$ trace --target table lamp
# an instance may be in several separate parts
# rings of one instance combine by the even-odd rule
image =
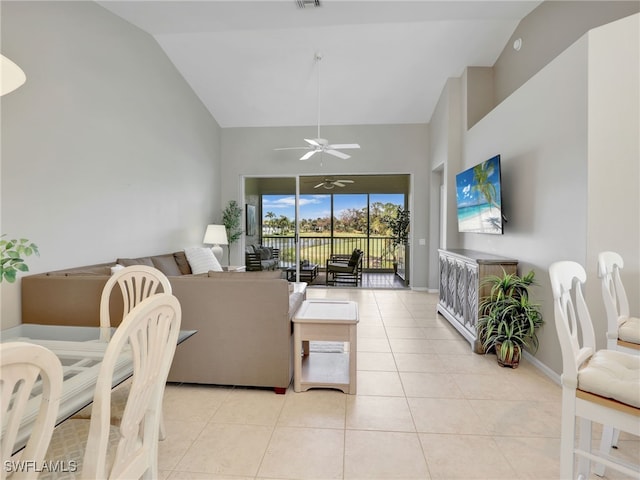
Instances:
[[[7,94],[21,86],[26,80],[26,76],[23,70],[19,66],[3,55],[0,55],[0,96]]]
[[[222,247],[219,245],[228,245],[228,242],[225,225],[208,225],[204,236],[203,243],[206,244],[213,244],[212,250],[215,256],[220,263],[222,261],[223,251]]]

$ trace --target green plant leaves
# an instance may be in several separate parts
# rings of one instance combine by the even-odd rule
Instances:
[[[222,214],[222,222],[226,229],[229,245],[231,245],[241,238],[243,231],[241,224],[242,209],[235,200],[231,200],[223,211]]]
[[[477,332],[485,350],[489,350],[499,344],[504,353],[512,353],[510,345],[528,348],[536,352],[539,344],[536,331],[543,323],[540,305],[530,302],[528,290],[530,286],[535,285],[535,274],[533,270],[521,278],[516,274],[509,274],[505,273],[501,276],[490,276],[482,284],[491,286],[490,294],[482,299],[479,305],[480,315],[477,327]]]
[[[26,273],[29,269],[23,258],[33,255],[39,256],[39,251],[37,245],[24,238],[7,240],[3,238],[4,234],[0,236],[0,283],[4,280],[10,283],[15,282],[18,271]]]

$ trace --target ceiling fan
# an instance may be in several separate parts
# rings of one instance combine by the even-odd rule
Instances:
[[[336,186],[341,188],[346,186],[346,184],[356,183],[352,180],[346,179],[337,179],[325,178],[324,181],[318,184],[313,187],[315,189],[322,187],[329,190],[335,188]]]
[[[330,144],[327,139],[321,138],[320,133],[320,68],[319,63],[323,57],[320,53],[316,53],[314,57],[318,69],[317,100],[318,105],[317,108],[318,121],[317,130],[317,138],[313,139],[304,139],[309,145],[297,147],[291,147],[277,148],[273,150],[294,150],[298,149],[303,150],[309,150],[299,159],[304,161],[309,159],[318,152],[325,153],[335,156],[342,159],[347,159],[351,156],[339,150],[348,149],[359,149],[360,145],[355,143],[351,144]]]

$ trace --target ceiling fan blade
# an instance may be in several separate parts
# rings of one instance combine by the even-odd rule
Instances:
[[[321,147],[321,146],[316,140],[312,139],[307,139],[305,138],[304,140],[315,147]]]
[[[345,179],[339,179],[336,181],[347,184],[356,183],[353,180]]]
[[[327,148],[334,149],[359,149],[361,145],[357,144],[332,144],[327,146]]]
[[[343,188],[341,187],[345,187],[345,184],[344,184],[339,181],[335,181],[331,183],[334,185]]]
[[[317,150],[312,150],[308,152],[301,157],[300,160],[307,160],[317,152]]]
[[[305,150],[309,150],[310,147],[306,146],[302,146],[300,147],[288,147],[274,148],[274,151],[289,150],[298,150],[302,149]]]
[[[340,152],[336,150],[330,149],[326,149],[325,152],[332,155],[342,159],[347,159],[351,157],[351,156],[342,152]]]
[[[325,182],[322,182],[318,184],[313,187],[315,189],[316,189],[324,185]]]

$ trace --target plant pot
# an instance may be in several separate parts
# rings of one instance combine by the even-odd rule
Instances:
[[[503,357],[501,350],[501,344],[496,344],[495,351],[496,349],[496,356],[498,364],[503,367],[518,368],[519,362],[521,355],[521,349],[519,346],[515,346],[512,353],[512,357],[507,355]]]

